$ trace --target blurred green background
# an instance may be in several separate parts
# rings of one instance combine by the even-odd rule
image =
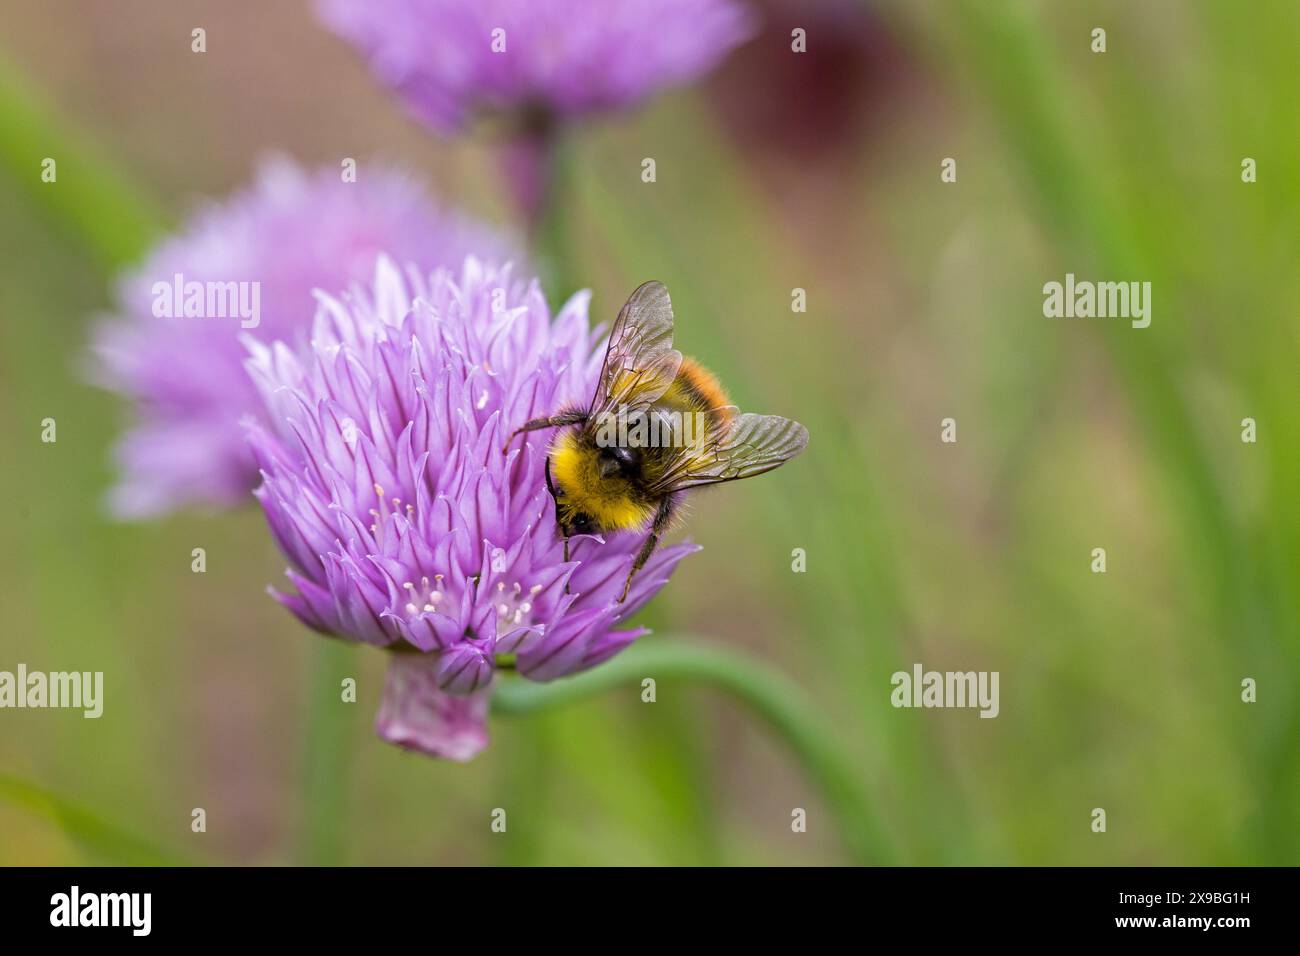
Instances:
[[[1290,1],[761,3],[768,29],[704,83],[580,130],[572,145],[571,274],[595,290],[594,317],[607,320],[636,283],[658,276],[673,290],[681,347],[717,370],[742,407],[794,416],[810,427],[810,453],[776,474],[698,498],[686,533],[703,545],[646,613],[658,635],[681,632],[753,654],[803,688],[846,753],[902,863],[1296,864],[1300,839],[1300,484],[1296,251],[1300,218],[1300,7]],[[466,766],[406,754],[372,736],[384,656],[352,653],[360,700],[337,716],[343,783],[324,794],[304,763],[313,652],[320,643],[263,594],[283,569],[257,511],[119,526],[104,517],[110,446],[128,411],[80,379],[88,322],[109,304],[110,260],[142,252],[153,222],[172,226],[203,196],[221,196],[246,181],[258,156],[279,148],[310,164],[383,157],[423,171],[441,195],[497,223],[513,217],[487,141],[440,141],[409,120],[345,45],[318,26],[303,3],[6,1],[0,48],[0,421],[4,430],[0,538],[0,669],[104,670],[107,706],[97,722],[68,711],[0,711],[0,864],[131,862],[150,857],[116,829],[194,862],[271,863],[302,860],[303,822],[324,805],[345,863],[818,864],[852,860],[817,788],[769,731],[724,694],[665,680],[652,707],[631,687],[531,718],[494,718],[492,747]],[[893,710],[889,675],[918,661],[935,670],[999,670],[1002,712]],[[1153,325],[1042,316],[1042,284],[1065,276],[1153,282]],[[54,206],[38,173],[51,136],[64,145]],[[117,207],[95,186],[101,178],[125,180],[146,205]],[[792,26],[810,32],[804,60],[788,52]],[[508,834],[489,831],[491,808],[509,807]],[[189,29],[207,29],[209,53],[190,54]],[[191,548],[207,548],[208,573],[190,573]],[[808,833],[791,833],[791,808],[808,808]],[[58,444],[38,440],[45,416],[58,419]],[[957,444],[939,442],[939,421],[957,419]],[[1107,548],[1108,573],[1090,573],[1092,548]],[[656,157],[658,183],[640,182],[642,157]],[[207,833],[190,832],[191,807],[206,808]],[[807,289],[808,313],[790,312],[792,288]],[[957,159],[958,182],[940,183],[942,158]],[[1091,832],[1091,808],[1107,809],[1108,833]],[[1258,161],[1258,183],[1240,181],[1242,157]],[[1244,417],[1258,421],[1258,444],[1239,440]],[[1242,678],[1258,681],[1258,703],[1240,701]],[[1108,30],[1108,52],[1089,51],[1096,26]],[[807,573],[791,573],[794,547],[807,549]]]

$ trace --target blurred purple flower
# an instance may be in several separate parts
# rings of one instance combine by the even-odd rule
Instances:
[[[110,495],[110,508],[122,518],[148,517],[191,503],[227,506],[244,501],[256,482],[256,467],[244,440],[239,418],[259,407],[258,396],[243,368],[247,354],[240,335],[292,341],[309,328],[314,310],[313,289],[337,290],[371,276],[381,250],[428,269],[461,262],[467,253],[508,256],[512,244],[482,226],[438,210],[415,179],[390,169],[362,167],[356,182],[344,182],[337,166],[309,172],[278,156],[262,164],[254,184],[226,201],[204,208],[118,285],[116,314],[102,322],[95,334],[93,380],[134,400],[138,421],[115,450],[124,477]],[[233,282],[259,307],[255,319],[223,309],[185,316],[184,301],[172,291],[190,282],[215,290]]]
[[[319,15],[328,25],[362,49],[379,79],[396,89],[416,115],[442,131],[455,132],[477,111],[507,111],[520,116],[571,119],[589,112],[627,107],[665,86],[688,82],[707,72],[753,31],[747,8],[734,0],[375,0],[318,0]]]
[[[322,297],[309,347],[251,345],[249,371],[264,395],[271,427],[249,420],[249,438],[265,479],[256,493],[280,548],[292,564],[287,573],[297,593],[272,593],[306,624],[316,630],[394,651],[376,731],[386,740],[433,755],[464,761],[486,746],[486,709],[496,668],[513,665],[524,677],[542,682],[596,665],[630,644],[643,631],[612,628],[654,596],[691,545],[662,548],[636,578],[625,604],[615,603],[641,538],[631,535],[573,538],[571,560],[566,563],[544,474],[548,438],[536,432],[503,455],[500,447],[512,426],[591,396],[603,354],[592,349],[585,291],[572,297],[553,321],[539,285],[470,258],[457,278],[441,270],[426,281],[411,267],[405,277],[386,259],[380,261],[373,287],[356,287],[340,299]]]
[[[739,140],[748,158],[775,160],[774,178],[789,179],[789,163],[824,162],[836,158],[858,171],[853,143],[870,123],[882,124],[895,111],[916,108],[910,101],[921,85],[907,52],[880,6],[859,0],[753,0],[762,26],[760,32],[711,79],[709,98],[722,125]],[[803,29],[807,53],[792,53],[792,30]],[[852,187],[836,182],[836,192]]]

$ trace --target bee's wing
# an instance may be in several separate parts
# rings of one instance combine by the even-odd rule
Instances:
[[[588,411],[588,418],[618,411],[622,405],[634,410],[647,408],[662,396],[676,377],[683,356],[672,347],[674,319],[668,291],[661,281],[651,281],[643,284],[634,291],[622,308],[612,327],[596,391]]]
[[[808,443],[808,430],[798,422],[777,416],[744,413],[735,418],[727,431],[701,449],[687,448],[669,464],[651,491],[655,494],[665,494],[692,487],[752,477],[774,469],[802,452]]]

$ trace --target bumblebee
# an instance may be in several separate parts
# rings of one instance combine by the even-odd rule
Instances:
[[[672,523],[685,490],[751,477],[774,469],[803,451],[808,441],[807,430],[798,422],[775,416],[739,413],[711,373],[673,348],[674,318],[667,287],[655,280],[637,288],[620,311],[611,330],[595,393],[587,407],[573,406],[524,423],[508,436],[503,455],[517,435],[536,430],[563,427],[550,446],[545,477],[555,504],[558,530],[564,539],[566,562],[572,536],[649,529],[630,569],[619,602],[625,600],[633,580]]]

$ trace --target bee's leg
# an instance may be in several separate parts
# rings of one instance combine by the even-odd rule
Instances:
[[[670,522],[674,509],[674,498],[670,495],[662,500],[653,522],[650,533],[637,555],[628,574],[622,594],[617,603],[623,603],[628,595],[632,581],[637,572],[644,566],[656,547],[660,537]]]
[[[569,536],[565,535],[563,539],[563,559],[566,564],[570,561],[570,541]],[[570,593],[570,588],[569,581],[566,579],[565,590],[565,594]]]
[[[548,428],[579,424],[586,421],[587,415],[585,410],[573,410],[561,412],[553,416],[538,418],[530,420],[514,430],[510,435],[502,448],[502,455],[506,454],[512,441],[518,434]]]

